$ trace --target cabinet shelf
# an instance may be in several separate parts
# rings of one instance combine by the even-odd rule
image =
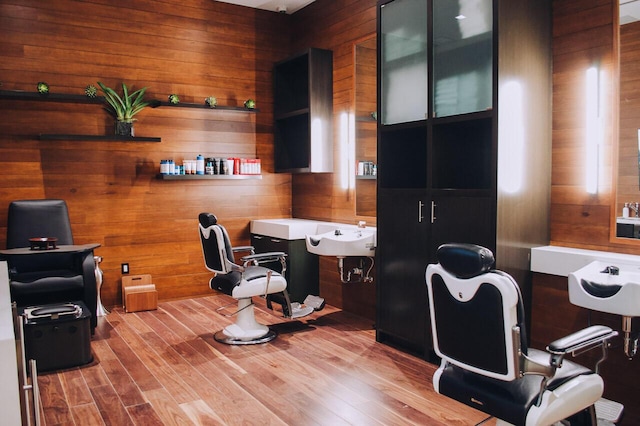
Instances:
[[[230,111],[253,113],[259,112],[259,109],[255,108],[251,109],[245,107],[229,106],[224,106],[218,105],[212,108],[205,104],[191,103],[187,103],[181,102],[177,104],[173,104],[169,102],[163,101],[155,101],[153,107],[158,107],[195,108],[211,110]]]
[[[67,134],[39,134],[39,140],[58,140],[81,141],[108,141],[131,142],[161,142],[161,137],[133,137],[113,135],[89,135]]]
[[[263,175],[173,175],[157,174],[156,178],[160,180],[261,180]]]

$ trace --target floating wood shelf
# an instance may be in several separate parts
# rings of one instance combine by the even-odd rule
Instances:
[[[161,137],[132,137],[113,135],[89,135],[67,134],[39,134],[39,140],[58,140],[81,141],[108,141],[131,142],[161,142]]]
[[[0,99],[8,99],[34,101],[65,102],[70,103],[101,104],[105,103],[105,99],[102,95],[91,98],[83,94],[70,94],[54,93],[42,94],[35,92],[31,92],[15,90],[0,90]],[[219,105],[213,108],[210,107],[203,102],[202,104],[190,103],[181,102],[177,104],[173,104],[167,101],[152,100],[148,100],[150,108],[165,107],[175,107],[198,108],[212,110],[231,111],[251,113],[259,112],[259,109],[250,109],[245,107],[231,106],[223,106]]]
[[[0,98],[6,99],[23,100],[43,101],[76,103],[99,104],[106,102],[103,96],[98,96],[91,98],[85,95],[79,94],[63,94],[55,93],[41,94],[36,92],[18,91],[0,90]]]
[[[258,180],[262,179],[262,175],[192,175],[194,174],[186,175],[173,175],[157,174],[156,177],[161,180],[204,180],[208,179],[219,180]]]

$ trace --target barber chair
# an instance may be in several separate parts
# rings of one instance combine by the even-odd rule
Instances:
[[[75,246],[66,201],[57,199],[16,200],[10,203],[8,210],[6,250],[0,256],[8,261],[9,267],[11,299],[20,307],[77,301],[83,301],[91,313],[90,325],[92,334],[97,326],[96,308],[97,304],[97,292],[93,249],[99,245],[93,244]],[[38,250],[30,245],[30,239],[41,237],[56,239],[56,248]]]
[[[608,341],[618,334],[608,327],[597,325],[583,329],[549,344],[545,351],[528,348],[525,331],[523,302],[518,286],[511,276],[503,272],[491,269],[494,262],[493,252],[486,248],[469,244],[445,244],[437,250],[438,264],[429,264],[426,274],[434,350],[442,361],[433,378],[433,385],[437,392],[488,414],[498,419],[498,424],[528,425],[550,425],[562,420],[562,424],[596,425],[595,404],[603,393],[603,379],[595,372],[563,358],[568,354],[574,356],[590,349],[601,348],[602,354],[595,368],[606,358]]]
[[[286,289],[287,283],[284,277],[286,269],[286,254],[282,252],[272,252],[256,254],[253,246],[244,246],[232,247],[226,229],[218,223],[216,216],[210,213],[200,213],[199,218],[199,230],[206,269],[216,274],[209,280],[210,289],[219,291],[238,300],[238,306],[235,314],[236,322],[215,333],[214,340],[224,343],[238,345],[264,343],[276,338],[276,332],[265,325],[258,323],[255,319],[253,297],[260,296],[267,298],[267,306],[272,309],[272,302],[282,305],[283,316],[287,318],[301,318],[313,312],[315,307],[290,302]],[[282,266],[281,273],[259,265],[279,261]],[[236,263],[235,253],[244,252],[248,254],[240,258],[242,264]]]

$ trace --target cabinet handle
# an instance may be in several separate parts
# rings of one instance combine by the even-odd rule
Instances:
[[[263,239],[264,238],[263,236],[254,234],[253,237],[254,239],[259,240]]]
[[[279,243],[283,240],[273,238],[270,240],[275,243]]]
[[[422,201],[418,201],[418,223],[422,223],[423,219],[424,219],[423,212],[424,203]]]
[[[433,200],[431,203],[431,222],[432,224],[435,222],[436,218],[435,213],[435,209],[437,205],[436,204]]]

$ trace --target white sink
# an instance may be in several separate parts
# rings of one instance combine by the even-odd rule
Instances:
[[[594,261],[569,275],[568,286],[569,297],[572,304],[593,310],[632,317],[640,317],[640,266],[615,262]],[[607,273],[610,267],[618,268],[618,275]]]
[[[375,257],[376,233],[373,229],[346,229],[336,228],[320,234],[306,236],[306,243],[307,251],[316,255],[343,257],[352,256],[360,256]]]

